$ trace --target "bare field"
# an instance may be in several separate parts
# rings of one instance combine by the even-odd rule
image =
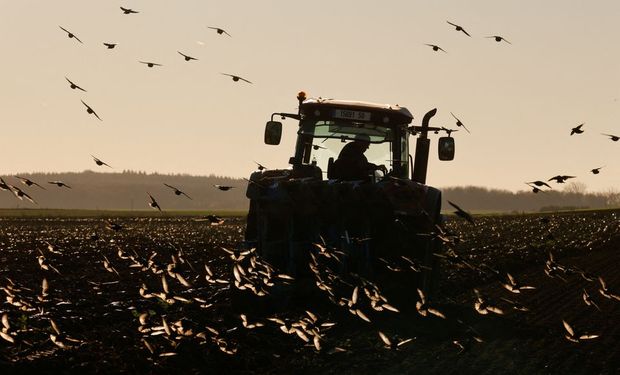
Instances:
[[[380,373],[391,374],[414,373],[460,374],[535,373],[613,374],[620,372],[620,350],[615,346],[620,338],[620,301],[612,297],[620,291],[620,212],[614,211],[514,216],[478,216],[474,225],[452,218],[445,224],[450,240],[442,259],[440,294],[427,306],[444,315],[445,320],[431,313],[422,317],[414,302],[421,300],[416,291],[404,282],[397,298],[386,293],[385,300],[373,298],[382,293],[383,284],[354,275],[332,275],[327,268],[317,270],[332,292],[316,289],[314,280],[303,294],[249,253],[228,254],[243,238],[244,218],[229,216],[221,226],[187,217],[42,217],[0,217],[0,313],[3,317],[0,345],[0,372],[4,374],[32,372],[47,373]],[[395,276],[406,280],[407,264],[392,264]],[[252,290],[269,294],[239,303],[237,297],[252,295]],[[326,256],[314,248],[318,268]],[[572,337],[563,325],[563,319],[574,329]],[[587,292],[594,304],[584,303],[583,292]],[[123,228],[110,229],[109,219]],[[604,292],[599,277],[607,284]]]

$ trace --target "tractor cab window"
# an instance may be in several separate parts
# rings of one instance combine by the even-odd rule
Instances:
[[[335,161],[345,145],[362,136],[370,141],[369,147],[364,154],[370,163],[385,166],[388,172],[393,171],[393,150],[394,132],[392,128],[370,123],[342,122],[330,120],[303,120],[299,131],[300,139],[304,139],[302,164],[313,164],[321,168],[326,179],[330,160]]]

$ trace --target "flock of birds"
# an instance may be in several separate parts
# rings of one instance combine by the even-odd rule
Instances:
[[[467,36],[472,37],[469,32],[468,32],[461,26],[452,22],[448,21],[446,21],[448,24],[454,27],[456,31],[461,32]],[[485,38],[490,38],[499,43],[503,41],[504,42],[509,44],[513,44],[503,37],[499,35],[492,35],[490,36],[485,36]],[[442,52],[447,53],[443,48],[436,44],[428,44],[428,43],[424,45],[426,45],[430,47],[435,51],[440,51]]]
[[[538,180],[526,182],[527,185],[531,188],[534,193],[542,192],[547,191],[540,189],[544,187],[551,189],[553,188],[546,182],[554,181],[558,184],[563,184],[568,180],[578,177],[571,175],[557,175],[550,178],[545,182],[544,180]],[[581,123],[571,129],[570,136],[577,135],[584,133],[586,131],[582,128],[586,123]],[[601,133],[601,135],[608,137],[611,141],[616,142],[620,140],[620,136],[612,135],[614,134]],[[595,175],[599,174],[604,166],[593,168],[589,172]]]

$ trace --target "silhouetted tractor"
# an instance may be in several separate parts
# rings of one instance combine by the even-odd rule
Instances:
[[[306,99],[305,93],[300,92],[297,98],[299,102],[298,113],[273,113],[265,129],[265,144],[279,145],[282,133],[282,123],[273,118],[298,120],[295,154],[289,159],[290,169],[262,169],[251,174],[246,194],[250,201],[246,232],[246,246],[255,248],[259,255],[281,272],[299,278],[309,274],[308,266],[312,252],[333,251],[339,260],[332,265],[340,272],[350,272],[379,279],[396,276],[388,270],[396,268],[417,268],[413,275],[402,282],[414,283],[413,290],[417,287],[431,293],[436,285],[438,268],[437,258],[432,254],[439,250],[441,242],[435,235],[441,222],[441,191],[425,184],[430,144],[428,134],[446,131],[447,135],[438,139],[439,160],[452,160],[454,156],[454,141],[448,129],[429,126],[429,120],[436,112],[436,108],[425,114],[421,126],[411,126],[413,117],[409,110],[400,106],[328,99]],[[370,139],[370,146],[365,155],[371,163],[384,166],[383,171],[376,170],[363,179],[353,181],[339,178],[336,168],[338,155],[344,145],[360,137]],[[417,136],[415,159],[410,155],[409,136]],[[391,284],[401,288],[408,285]]]

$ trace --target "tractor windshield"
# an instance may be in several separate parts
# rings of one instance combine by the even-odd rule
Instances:
[[[299,131],[300,139],[305,139],[303,164],[316,164],[325,174],[328,169],[329,159],[337,160],[341,150],[348,143],[352,141],[359,135],[366,135],[370,140],[370,147],[364,154],[370,163],[385,166],[390,173],[394,168],[393,153],[393,143],[395,136],[392,128],[367,122],[355,122],[347,121],[304,119],[301,124]]]

